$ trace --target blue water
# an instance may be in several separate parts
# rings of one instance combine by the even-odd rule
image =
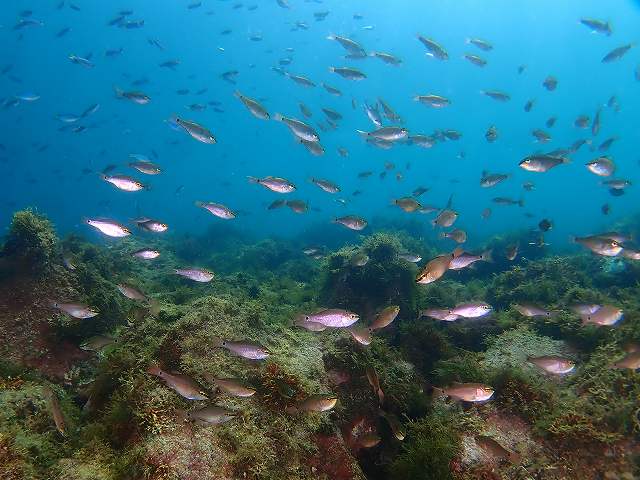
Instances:
[[[464,1],[290,1],[291,9],[280,8],[274,0],[242,2],[203,0],[201,8],[187,9],[188,1],[74,2],[80,12],[57,0],[6,2],[0,14],[0,65],[13,67],[0,77],[0,98],[35,91],[40,100],[0,109],[3,191],[0,212],[1,228],[6,227],[14,210],[32,205],[52,219],[61,233],[75,232],[98,239],[82,221],[85,216],[105,216],[124,222],[142,214],[167,222],[173,232],[199,233],[221,220],[194,206],[196,200],[219,202],[242,213],[232,222],[237,228],[263,236],[293,236],[310,229],[341,232],[342,227],[329,223],[336,215],[363,215],[375,229],[376,219],[413,220],[427,226],[433,215],[409,214],[391,206],[392,199],[408,195],[421,184],[431,190],[419,199],[425,204],[443,207],[451,194],[460,217],[455,226],[467,230],[470,244],[478,246],[496,234],[535,227],[542,218],[552,219],[555,228],[544,237],[554,246],[567,246],[570,235],[582,235],[612,228],[619,221],[635,213],[639,197],[637,138],[640,84],[633,78],[640,52],[635,46],[620,61],[602,65],[601,58],[614,47],[638,41],[639,8],[637,2],[566,1],[562,2]],[[634,182],[622,197],[613,197],[583,165],[600,154],[584,146],[571,161],[546,173],[529,173],[517,167],[522,158],[535,152],[569,147],[577,138],[591,139],[591,132],[573,127],[578,114],[592,115],[602,107],[602,131],[592,142],[596,146],[612,135],[618,138],[609,151],[619,168],[614,176]],[[354,130],[374,130],[362,109],[363,101],[374,102],[380,96],[402,117],[411,133],[431,134],[436,129],[457,129],[464,135],[460,141],[439,143],[429,150],[401,145],[385,151],[366,145]],[[332,108],[345,115],[337,131],[319,132],[326,154],[320,158],[310,155],[281,122],[257,120],[232,94],[236,89],[260,101],[271,112],[303,119],[297,104],[302,100],[314,113],[312,125],[324,117],[320,107]],[[300,216],[286,208],[267,212],[266,206],[282,196],[247,182],[246,176],[284,176],[299,187],[285,198],[307,200],[312,210]],[[377,59],[345,60],[342,46],[325,38],[332,32],[359,41],[367,51],[389,52],[404,60],[400,68],[387,65]],[[123,193],[100,179],[98,172],[111,163],[119,166],[114,172],[132,175],[150,185],[150,191]],[[165,122],[173,113],[208,127],[218,139],[217,145],[201,144]],[[79,113],[96,102],[100,110],[78,123],[90,128],[83,133],[61,132],[55,114]],[[163,168],[162,175],[147,177],[127,167],[129,153],[146,154]],[[303,88],[271,69],[290,54],[295,61],[284,69],[317,82],[317,88]],[[417,32],[434,39],[448,50],[450,60],[442,62],[426,56]],[[144,28],[130,30],[106,25],[123,8],[134,10],[131,20],[145,19]],[[450,97],[452,105],[438,111],[412,101],[415,95],[432,93]],[[116,99],[112,87],[142,91],[153,99],[147,106]],[[577,21],[583,16],[612,21],[612,36],[592,33]],[[368,74],[363,82],[350,82],[328,71],[328,66],[354,66]],[[492,189],[479,188],[481,171],[509,173],[512,178]],[[311,177],[327,178],[341,185],[342,193],[330,196],[307,181]],[[29,9],[45,25],[13,30],[21,11]],[[525,207],[501,207],[490,202],[497,195],[525,199]],[[185,104],[219,101],[224,112],[186,110]],[[512,101],[500,104],[478,93],[483,89],[506,91]],[[87,69],[68,61],[69,54],[84,56],[91,52],[95,68]],[[467,37],[487,39],[495,48],[485,53],[464,42]],[[530,132],[538,127],[552,134],[552,142],[538,145]],[[482,70],[461,57],[466,53],[478,54],[489,62]],[[490,145],[483,136],[490,125],[498,126],[499,139]],[[558,78],[558,88],[550,93],[541,86],[548,74]],[[341,98],[329,95],[320,85],[323,81],[344,91]],[[237,85],[222,80],[221,73],[237,69]],[[123,47],[125,53],[112,59],[104,56],[105,49]],[[612,94],[617,96],[620,112],[603,106]],[[171,58],[182,62],[174,71],[158,66]],[[378,176],[387,161],[396,164],[383,181]],[[326,20],[315,22],[313,12],[329,10]],[[533,110],[526,114],[522,108],[528,99],[537,99]],[[556,126],[548,130],[543,123],[551,116],[558,116]],[[296,21],[307,22],[309,30],[290,30]],[[522,190],[524,180],[537,184],[533,193]],[[165,51],[148,44],[147,38],[158,38]],[[479,216],[486,206],[494,212],[488,221]],[[150,83],[134,88],[132,81],[146,77]],[[338,146],[350,150],[348,159],[337,155]],[[359,171],[375,172],[366,180],[357,179]],[[612,213],[605,217],[599,209],[607,202]],[[73,29],[61,39],[55,34],[65,27]],[[175,90],[185,88],[192,94],[180,97]],[[263,41],[250,41],[252,34],[262,34]],[[347,207],[337,204],[337,197],[347,199]],[[353,20],[353,13],[363,14],[363,20]],[[528,66],[519,76],[518,65]]]

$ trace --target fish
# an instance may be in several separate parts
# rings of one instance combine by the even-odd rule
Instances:
[[[190,411],[187,416],[190,420],[202,425],[217,425],[225,423],[236,418],[237,414],[234,412],[219,406],[208,406],[202,408]]]
[[[338,400],[336,396],[332,394],[316,394],[308,397],[304,400],[298,403],[293,407],[289,407],[287,410],[288,413],[306,412],[324,412],[332,410],[335,406]]]
[[[473,45],[483,51],[487,52],[493,50],[493,45],[487,41],[477,38],[472,38],[467,38],[465,39],[465,43]]]
[[[498,138],[499,134],[497,127],[495,125],[491,125],[487,130],[485,134],[485,139],[490,143],[494,142]]]
[[[320,138],[318,134],[312,127],[301,121],[297,119],[285,117],[277,112],[274,116],[274,120],[284,123],[296,137],[309,142],[319,142]]]
[[[179,269],[174,269],[174,273],[178,275],[189,279],[197,282],[204,283],[210,282],[214,276],[213,272],[205,269],[199,268],[177,268]]]
[[[120,238],[125,237],[131,234],[131,231],[125,226],[113,220],[108,219],[92,218],[86,218],[83,222],[99,231],[103,234],[110,237],[116,238]]]
[[[578,237],[574,237],[573,241],[587,248],[596,254],[609,257],[617,256],[623,250],[623,246],[615,240],[608,238],[595,235],[594,236]]]
[[[384,393],[380,385],[379,378],[375,369],[372,365],[366,368],[366,373],[367,379],[370,385],[373,389],[373,393],[378,397],[378,402],[381,407],[384,403]]]
[[[490,188],[495,186],[500,183],[509,178],[510,174],[503,174],[499,173],[491,174],[486,171],[482,171],[482,176],[480,182],[480,186],[484,188]]]
[[[351,335],[354,340],[363,345],[369,345],[372,341],[372,332],[370,328],[359,327],[355,326],[351,326],[346,328],[346,329]]]
[[[365,102],[363,107],[367,116],[376,127],[382,127],[382,119],[379,112],[377,104],[372,106]]]
[[[371,57],[377,58],[381,60],[386,64],[396,66],[402,65],[402,60],[394,55],[384,52],[373,51],[368,54]]]
[[[296,318],[308,322],[318,323],[327,327],[336,328],[345,328],[351,326],[359,320],[359,315],[351,311],[340,309],[323,309],[313,313],[302,314]]]
[[[419,314],[419,318],[425,316],[438,320],[443,321],[453,321],[457,320],[461,317],[451,312],[451,309],[445,308],[432,308],[428,309],[421,310]]]
[[[378,413],[388,424],[395,438],[400,441],[404,440],[406,436],[406,432],[398,418],[394,415],[390,413],[386,412],[381,409],[379,409]]]
[[[362,252],[358,252],[352,256],[349,262],[352,266],[360,267],[364,266],[368,263],[370,259],[368,255],[366,253]]]
[[[467,235],[465,231],[458,229],[448,232],[440,232],[440,238],[446,238],[454,240],[456,243],[460,244],[466,242],[467,238]]]
[[[609,305],[602,305],[595,312],[581,314],[582,325],[609,326],[614,325],[623,318],[623,312],[621,308]]]
[[[532,304],[524,303],[520,303],[518,304],[514,304],[513,307],[515,309],[522,315],[526,317],[551,317],[554,313],[541,307]]]
[[[384,309],[377,313],[373,321],[368,327],[372,330],[376,330],[384,328],[391,324],[396,318],[400,311],[400,307],[396,305],[384,307]]]
[[[409,197],[404,197],[397,199],[393,200],[393,204],[398,206],[404,211],[408,213],[414,212],[421,208],[421,204],[414,199],[415,198]]]
[[[60,311],[72,317],[79,319],[83,319],[92,318],[98,315],[100,313],[95,309],[87,305],[76,303],[63,303],[55,301],[51,301],[50,304],[51,307]]]
[[[495,90],[481,90],[481,93],[486,96],[493,99],[498,101],[505,102],[509,101],[511,99],[510,95],[504,92]]]
[[[242,341],[232,341],[226,340],[216,337],[212,338],[212,346],[215,348],[223,348],[241,357],[252,360],[265,360],[270,354],[269,350],[258,344]]]
[[[237,214],[227,207],[221,204],[209,202],[196,201],[195,205],[208,211],[213,215],[219,218],[227,220],[236,218]]]
[[[146,302],[149,301],[149,298],[137,289],[132,287],[121,283],[116,285],[119,291],[126,297],[132,300],[142,301]]]
[[[532,172],[544,173],[557,166],[562,164],[566,164],[571,161],[565,157],[559,157],[548,155],[533,155],[524,158],[518,165],[523,169]]]
[[[610,51],[602,58],[601,63],[610,63],[614,61],[620,60],[630,49],[634,47],[634,44],[628,44],[617,47]]]
[[[418,34],[417,37],[418,39],[423,45],[427,50],[426,55],[439,60],[448,60],[449,58],[448,52],[439,44],[431,38],[428,38]]]
[[[100,174],[101,179],[113,185],[120,190],[129,192],[133,192],[143,190],[149,188],[134,178],[124,175],[112,175]]]
[[[598,19],[588,18],[581,18],[579,22],[588,28],[593,32],[604,34],[607,36],[609,36],[613,33],[612,28],[609,22],[606,22]]]
[[[98,352],[102,350],[112,344],[116,343],[116,339],[108,336],[98,335],[89,338],[81,343],[80,346],[81,350]]]
[[[322,332],[328,328],[326,325],[319,323],[305,320],[305,315],[300,315],[294,319],[294,325],[298,326],[312,332]]]
[[[478,383],[454,383],[452,386],[441,389],[434,388],[435,393],[444,395],[452,398],[456,400],[475,403],[489,401],[495,393],[493,387]]]
[[[549,374],[562,375],[572,372],[575,368],[575,362],[559,356],[551,355],[553,356],[547,356],[533,357],[531,356],[527,357],[527,361],[542,369]]]
[[[237,90],[234,94],[245,106],[253,116],[259,119],[265,120],[269,120],[270,116],[268,112],[258,101],[243,95]]]
[[[146,260],[152,260],[160,256],[160,251],[154,249],[146,248],[142,248],[131,253],[131,255],[137,258],[143,259]]]
[[[328,40],[332,40],[338,42],[348,53],[352,55],[366,57],[367,55],[364,49],[360,44],[353,40],[347,37],[332,34],[326,37]]]
[[[604,156],[603,157],[599,157],[587,163],[586,166],[588,170],[596,175],[600,176],[605,177],[611,176],[615,171],[616,167],[612,159],[608,157]]]
[[[550,75],[543,81],[543,87],[549,91],[553,91],[557,88],[558,82],[558,81],[555,77]]]
[[[441,255],[434,258],[428,262],[416,278],[416,283],[424,285],[432,283],[440,279],[449,268],[452,261],[457,255],[454,253],[451,254]]]
[[[133,222],[140,228],[147,231],[157,233],[162,233],[168,231],[168,225],[160,221],[144,217],[140,219],[135,219]]]
[[[170,388],[187,400],[207,400],[207,397],[204,393],[199,385],[189,376],[181,374],[172,374],[163,370],[156,365],[153,365],[148,368],[147,372],[158,377]]]
[[[289,181],[283,178],[279,177],[268,176],[263,178],[247,177],[249,182],[261,185],[271,191],[278,193],[290,193],[296,190],[296,186]]]
[[[363,80],[367,78],[366,74],[357,69],[350,67],[336,67],[332,66],[328,68],[330,72],[335,73],[344,78],[348,80],[359,81]]]
[[[636,370],[640,369],[640,351],[631,351],[626,354],[622,359],[612,364],[612,368],[621,369],[625,369]]]
[[[346,215],[348,216],[338,217],[333,220],[333,223],[336,223],[342,225],[347,228],[352,230],[359,231],[363,230],[367,226],[368,222],[364,219],[360,217],[353,215]]]
[[[193,138],[203,143],[208,144],[214,144],[218,142],[215,137],[207,128],[192,121],[183,119],[178,117],[172,117],[171,121],[180,127]]]
[[[337,88],[327,84],[323,82],[321,85],[329,94],[336,96],[342,96],[342,91]]]
[[[217,378],[210,375],[204,375],[210,381],[220,390],[225,393],[235,397],[246,398],[253,396],[256,392],[256,389],[248,386],[242,381],[234,378]]]
[[[488,304],[484,302],[470,302],[468,303],[463,303],[456,306],[450,310],[450,314],[453,315],[464,318],[479,318],[489,314],[493,311],[493,308]]]
[[[521,463],[521,459],[520,455],[505,448],[499,443],[491,437],[483,435],[476,435],[474,438],[477,445],[490,456],[498,460],[502,460],[507,461],[513,464],[517,464]]]
[[[481,57],[477,55],[473,54],[465,54],[464,57],[466,59],[472,64],[479,67],[484,67],[487,65],[487,61]]]
[[[546,219],[542,219],[538,224],[539,229],[543,232],[547,232],[553,228],[553,224],[550,220]]]
[[[301,112],[306,118],[311,118],[313,115],[312,111],[303,103],[299,101],[298,105]]]
[[[432,225],[435,226],[446,228],[450,227],[454,224],[457,219],[459,214],[455,211],[448,208],[444,208],[446,209],[441,210],[437,216],[432,222]]]
[[[340,187],[334,183],[328,180],[324,179],[318,179],[313,177],[309,180],[324,191],[328,193],[334,194],[341,191]]]
[[[42,393],[46,401],[48,409],[54,421],[57,430],[64,438],[67,434],[66,421],[57,395],[52,388],[46,386],[42,388]]]
[[[535,103],[535,100],[528,100],[525,105],[524,107],[524,111],[528,113],[529,112],[531,111]]]
[[[160,167],[156,164],[150,161],[146,160],[139,160],[141,161],[129,162],[128,166],[135,169],[141,173],[149,175],[157,175],[161,173]]]
[[[519,205],[517,206],[523,207],[524,205],[524,201],[523,199],[517,200],[507,197],[494,197],[493,199],[492,197],[492,202],[496,203],[497,205],[508,206]]]
[[[267,208],[268,210],[272,210],[284,207],[286,204],[286,200],[280,199],[276,200],[274,200]]]
[[[149,104],[151,100],[149,96],[142,92],[136,91],[124,91],[118,88],[119,87],[114,87],[116,98],[129,100],[134,103],[141,105]]]
[[[469,266],[478,261],[485,261],[489,262],[492,261],[492,250],[488,249],[479,254],[474,254],[467,252],[459,250],[455,252],[456,254],[455,258],[451,262],[449,266],[449,270],[460,270]]]
[[[445,97],[439,95],[431,94],[426,95],[419,95],[414,97],[414,101],[416,101],[424,105],[434,108],[442,108],[450,105],[451,103],[449,99]]]
[[[308,210],[308,206],[306,202],[299,200],[287,200],[285,204],[288,207],[294,212],[299,214],[304,213]]]
[[[414,253],[408,252],[403,252],[398,254],[398,258],[407,261],[411,263],[417,263],[421,261],[423,257],[419,255]]]
[[[82,66],[86,68],[94,68],[95,64],[89,60],[89,59],[72,54],[68,56],[69,61],[72,63]]]

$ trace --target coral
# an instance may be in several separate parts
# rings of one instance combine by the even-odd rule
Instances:
[[[45,217],[29,209],[14,213],[8,236],[2,250],[2,256],[8,258],[17,264],[19,269],[23,272],[40,273],[47,271],[51,267],[51,263],[56,257],[58,240],[51,222]]]

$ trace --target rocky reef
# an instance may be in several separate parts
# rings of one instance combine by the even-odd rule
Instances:
[[[59,240],[47,218],[29,210],[16,213],[2,249],[0,282],[0,479],[124,480],[129,479],[457,479],[632,479],[640,475],[640,374],[610,366],[625,355],[624,345],[640,341],[639,268],[629,262],[623,272],[613,273],[601,259],[585,255],[549,256],[483,265],[474,272],[448,272],[442,280],[426,286],[416,284],[417,265],[406,259],[407,251],[429,260],[440,250],[406,233],[377,232],[329,252],[318,246],[305,254],[297,241],[245,239],[226,231],[235,241],[212,244],[213,231],[200,238],[163,237],[152,242],[163,254],[154,261],[135,259],[130,253],[149,245],[133,239],[94,245],[74,236]],[[394,304],[400,309],[393,323],[374,332],[367,346],[339,328],[314,333],[294,325],[296,316],[323,308],[344,308],[360,314],[360,325],[370,325],[380,310]],[[488,319],[442,322],[419,316],[421,309],[447,307],[475,299],[491,303],[495,311]],[[609,303],[624,309],[624,320],[615,327],[584,326],[567,307],[578,302]],[[483,382],[496,390],[490,402],[470,405],[444,398],[438,389],[459,382]],[[189,377],[207,400],[187,400],[150,372],[155,368]],[[527,361],[529,357],[560,355],[576,362],[574,373],[552,377]],[[266,360],[246,360],[220,347],[220,339],[249,341],[267,348]],[[190,412],[213,404],[233,413],[228,423],[205,426],[191,420]],[[173,267],[195,264],[216,272],[213,281],[201,285],[172,274]],[[302,412],[297,408],[305,399],[318,394],[336,394],[337,406],[328,412]],[[53,302],[76,302],[91,306],[99,315],[78,320],[51,307]],[[239,378],[256,394],[243,398],[227,395],[215,383],[214,378]],[[544,317],[524,317],[513,306],[523,302],[537,303],[555,313]],[[131,300],[117,290],[122,284],[134,286],[147,295],[147,301]]]

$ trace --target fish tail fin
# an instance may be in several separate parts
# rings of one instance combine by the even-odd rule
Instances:
[[[481,256],[482,260],[489,262],[493,262],[493,249],[488,249],[484,251],[483,251],[480,256]]]
[[[440,232],[438,236],[438,238],[443,239],[447,237],[447,234],[444,232]]]
[[[524,207],[524,198],[521,198],[518,202],[519,207]]]
[[[222,338],[218,337],[214,337],[211,339],[211,343],[212,347],[216,348],[220,348],[222,347],[224,342],[223,342]]]
[[[153,364],[149,366],[147,370],[147,373],[158,376],[163,372],[157,364]]]
[[[335,40],[336,38],[337,37],[333,34],[329,34],[326,38],[328,40]]]
[[[241,94],[239,90],[235,90],[233,94],[236,98],[242,99],[243,95]]]
[[[116,98],[123,98],[123,94],[124,94],[123,90],[122,90],[118,87],[114,85],[113,87]]]
[[[249,183],[257,184],[260,183],[260,179],[256,177],[251,176],[247,176],[247,179]]]
[[[451,254],[451,255],[453,258],[457,258],[458,257],[464,253],[464,249],[461,247],[457,247]]]
[[[361,130],[359,130],[357,128],[356,133],[359,135],[364,138],[368,138],[369,137],[369,133]]]
[[[276,112],[273,117],[274,120],[279,122],[283,121],[283,115],[277,112]]]
[[[202,201],[195,201],[194,204],[195,206],[203,208],[202,207],[204,206],[204,202]]]
[[[433,386],[432,389],[432,394],[434,398],[442,398],[446,397],[446,393],[445,393],[444,389],[437,387]]]
[[[330,72],[334,73],[336,69],[335,67],[331,66],[329,67],[328,68],[329,72]]]

